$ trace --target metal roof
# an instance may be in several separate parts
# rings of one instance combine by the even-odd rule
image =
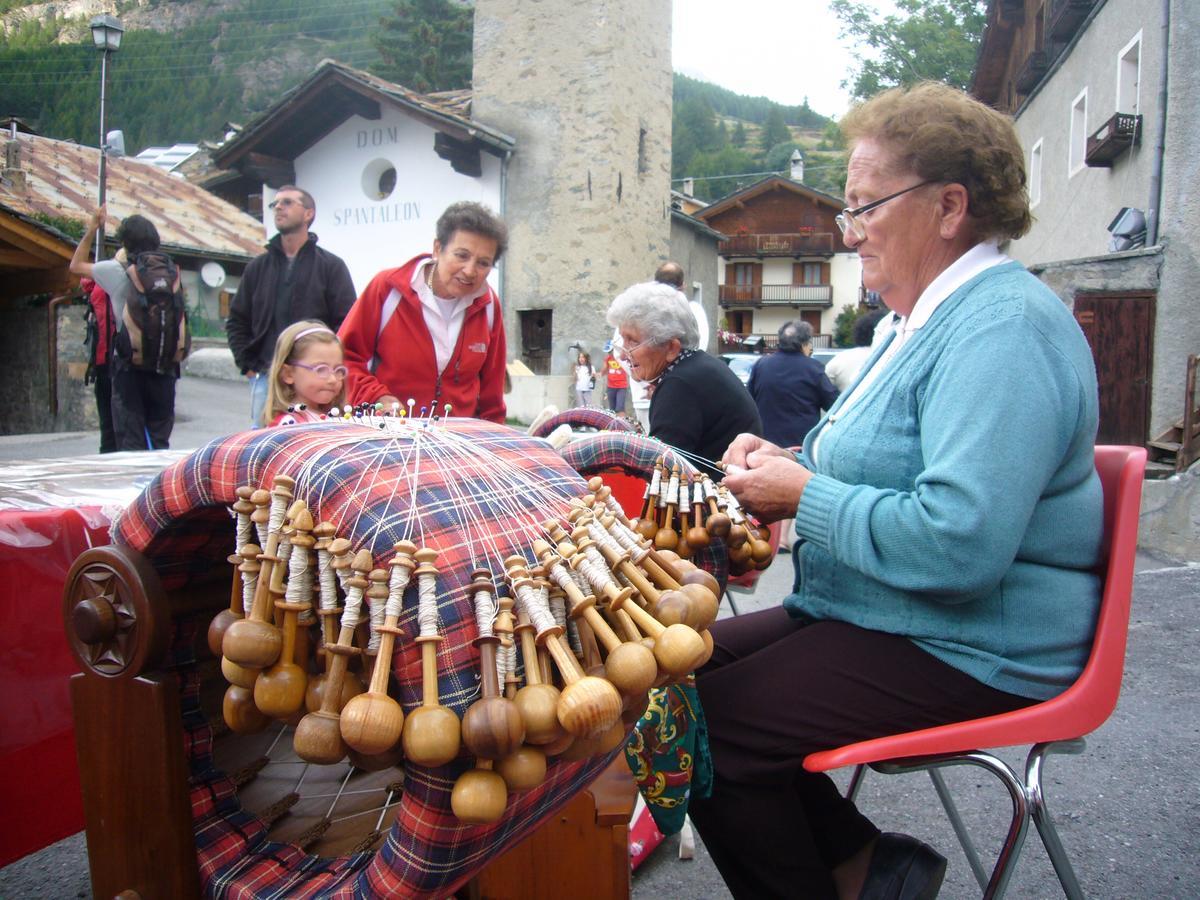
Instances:
[[[138,212],[154,222],[164,246],[173,253],[244,261],[261,253],[266,239],[261,222],[207,191],[156,166],[128,158],[109,156],[107,166],[108,233],[111,238],[121,218]],[[86,220],[97,203],[99,149],[27,134],[18,134],[19,166],[24,178],[11,179],[7,170],[0,184],[0,207],[25,216]]]

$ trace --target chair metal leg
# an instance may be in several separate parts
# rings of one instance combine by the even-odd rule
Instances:
[[[741,614],[734,598],[734,592],[727,588],[725,594],[725,596],[729,604],[730,609],[735,616]]]
[[[929,769],[928,774],[939,797],[981,890],[985,890],[988,883],[988,874],[981,863],[977,850],[941,773],[935,769]]]
[[[873,769],[888,774],[898,774],[964,764],[972,764],[988,770],[998,778],[1008,791],[1012,805],[1012,816],[1009,828],[992,873],[983,894],[984,900],[996,900],[1003,897],[1024,843],[1030,817],[1029,806],[1024,783],[1008,765],[996,757],[981,751],[910,760],[895,760],[870,764]]]
[[[1025,768],[1026,790],[1031,808],[1031,815],[1068,900],[1082,900],[1083,894],[1073,869],[1048,810],[1042,785],[1041,772],[1045,757],[1052,753],[1078,754],[1084,750],[1085,740],[1081,739],[1036,744],[1030,751]]]
[[[867,770],[866,764],[860,764],[855,767],[846,791],[846,797],[853,802],[855,802]]]

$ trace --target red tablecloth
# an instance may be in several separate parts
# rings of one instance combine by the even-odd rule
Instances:
[[[5,624],[0,639],[0,810],[0,867],[81,830],[84,825],[68,686],[68,677],[80,670],[67,646],[62,615],[62,592],[68,571],[77,555],[92,546],[109,543],[107,522],[97,506],[74,509],[0,510],[0,620]]]

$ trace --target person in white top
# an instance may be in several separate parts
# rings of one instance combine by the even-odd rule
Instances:
[[[590,355],[580,350],[575,368],[575,389],[577,397],[577,404],[582,407],[592,406],[592,394],[595,387],[595,370],[591,362]]]
[[[891,314],[886,310],[875,310],[859,317],[855,322],[853,328],[854,346],[838,353],[825,364],[825,373],[837,388],[839,392],[845,392],[854,382],[862,366],[870,356],[874,345],[874,335],[876,327],[883,317]]]

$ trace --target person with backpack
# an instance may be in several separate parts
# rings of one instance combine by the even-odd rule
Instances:
[[[260,427],[268,391],[270,365],[278,337],[289,325],[302,320],[318,320],[336,332],[355,302],[356,292],[347,266],[341,258],[318,246],[317,234],[308,231],[316,215],[315,199],[307,192],[291,184],[279,188],[269,206],[277,233],[268,243],[266,252],[253,259],[244,271],[226,323],[228,342],[239,370],[251,381],[251,427]]]
[[[122,247],[116,258],[92,263],[87,258],[96,234],[104,225],[108,213],[103,205],[92,214],[70,264],[71,273],[90,278],[110,296],[113,321],[118,323],[109,362],[112,387],[111,409],[116,450],[167,449],[174,422],[175,390],[182,360],[190,349],[190,337],[179,269],[169,255],[161,251],[159,233],[152,222],[138,214],[125,217],[116,233]]]
[[[85,375],[85,385],[94,385],[101,438],[99,452],[103,454],[113,452],[117,449],[111,409],[111,399],[112,393],[109,360],[116,332],[116,325],[108,293],[90,278],[85,277],[80,280],[80,290],[88,300],[88,308],[85,313],[86,329],[86,343],[88,350],[88,365]]]
[[[382,270],[371,280],[340,329],[348,376],[347,391],[351,403],[382,403],[385,409],[413,402],[413,412],[443,415],[448,405],[451,415],[505,423],[506,341],[500,300],[486,280],[507,246],[508,235],[506,223],[485,206],[474,202],[457,202],[446,209],[436,223],[432,255],[420,254],[399,267]]]

